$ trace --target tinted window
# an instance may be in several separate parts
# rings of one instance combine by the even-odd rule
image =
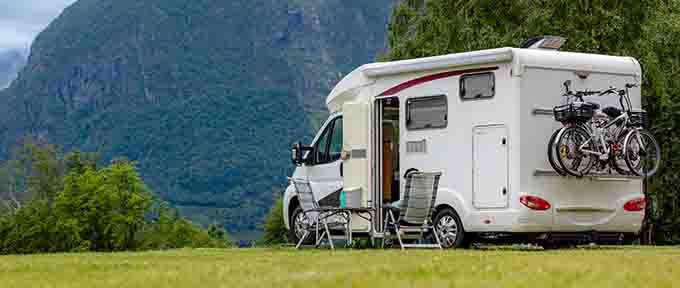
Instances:
[[[317,142],[315,146],[314,153],[315,151],[315,163],[317,164],[322,163],[326,163],[327,161],[328,153],[328,144],[331,132],[332,126],[333,125],[328,125],[327,128]]]
[[[484,73],[480,74],[467,75],[462,76],[460,82],[460,95],[463,100],[469,100],[490,98],[494,97],[495,93],[495,77],[493,73]]]
[[[438,95],[438,96],[415,98],[409,99],[407,102],[407,110],[406,125],[407,129],[418,129],[441,128],[447,126],[447,103],[445,95]]]
[[[331,139],[329,151],[329,158],[328,158],[330,162],[340,159],[343,145],[343,125],[342,118],[338,118],[335,122]]]

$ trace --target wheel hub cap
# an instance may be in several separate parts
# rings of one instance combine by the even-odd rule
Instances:
[[[452,216],[446,215],[441,217],[436,225],[438,233],[439,239],[444,247],[450,247],[454,246],[457,238],[458,232],[458,228],[457,224],[455,220]]]

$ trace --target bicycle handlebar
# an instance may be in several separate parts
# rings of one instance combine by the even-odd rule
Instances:
[[[568,91],[563,95],[566,97],[572,96],[582,100],[584,96],[591,96],[593,95],[602,96],[610,94],[616,94],[622,96],[627,93],[627,89],[640,86],[637,84],[629,83],[625,84],[626,90],[622,89],[618,90],[614,87],[610,87],[609,89],[602,91],[574,91],[569,89],[569,85],[565,82],[565,85]]]

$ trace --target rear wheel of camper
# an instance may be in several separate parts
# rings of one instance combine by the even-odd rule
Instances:
[[[437,211],[433,222],[437,231],[442,247],[446,249],[453,248],[461,248],[465,245],[464,239],[465,234],[461,220],[457,213],[452,208],[444,208]]]
[[[297,206],[290,215],[289,221],[290,227],[288,234],[288,241],[293,244],[297,244],[300,239],[304,234],[303,226],[304,227],[303,221],[305,221],[305,215],[301,207]],[[315,237],[313,231],[310,236],[309,234],[303,243],[303,244],[307,245],[314,244]]]

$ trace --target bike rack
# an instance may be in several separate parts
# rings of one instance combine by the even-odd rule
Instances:
[[[598,181],[629,181],[642,179],[644,177],[629,175],[612,174],[596,173],[591,173],[582,177],[568,176],[563,176],[552,170],[538,169],[534,171],[534,176],[545,177],[562,177],[578,179],[579,178],[587,178],[591,180]]]

